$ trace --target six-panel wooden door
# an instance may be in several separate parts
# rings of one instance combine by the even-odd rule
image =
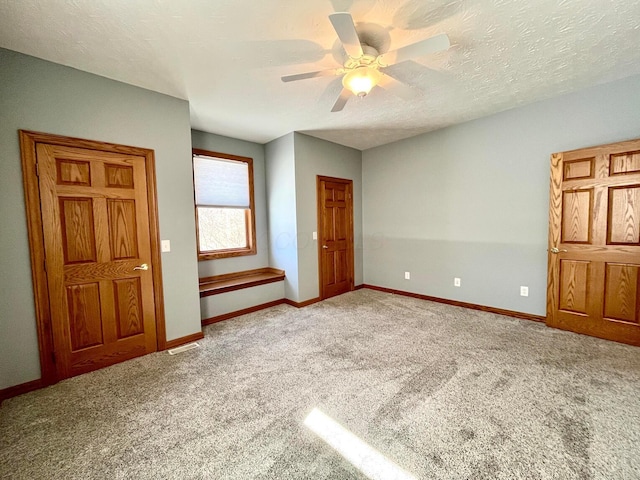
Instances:
[[[548,271],[547,324],[554,327],[635,345],[640,344],[640,140],[607,145],[554,154],[551,159],[551,182]]]
[[[36,149],[52,333],[58,379],[66,378],[151,352],[156,350],[156,327],[145,160],[141,156],[38,143]]]
[[[354,281],[353,252],[353,216],[352,181],[327,177],[318,176],[317,186],[318,204],[319,239],[319,256],[320,298],[327,298],[353,290]]]

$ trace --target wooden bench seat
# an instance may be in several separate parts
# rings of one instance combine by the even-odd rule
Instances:
[[[285,271],[269,267],[262,268],[208,277],[199,278],[199,293],[201,298],[208,296],[256,286],[281,281],[285,279]]]

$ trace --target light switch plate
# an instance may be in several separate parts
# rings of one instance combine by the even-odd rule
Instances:
[[[170,240],[161,240],[161,252],[169,252],[171,251]]]
[[[315,232],[312,232],[312,238],[313,240],[317,240],[317,232],[313,231]]]

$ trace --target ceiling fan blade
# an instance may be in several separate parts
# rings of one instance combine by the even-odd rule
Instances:
[[[350,57],[357,58],[362,56],[363,52],[359,37],[354,24],[351,14],[346,12],[339,12],[329,15],[330,20],[345,50]]]
[[[344,88],[343,88],[339,96],[333,106],[331,110],[331,112],[337,112],[343,110],[344,107],[352,94],[351,93],[348,89]]]
[[[288,82],[320,77],[337,75],[337,69],[328,69],[326,70],[316,71],[297,74],[281,76],[281,80],[284,82]]]
[[[378,84],[380,87],[403,99],[408,101],[416,99],[420,95],[421,91],[402,82],[385,72]]]
[[[429,38],[386,53],[381,56],[381,62],[388,66],[418,57],[437,52],[447,50],[450,46],[450,40],[446,34],[440,34]]]

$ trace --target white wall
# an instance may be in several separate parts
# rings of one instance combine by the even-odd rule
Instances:
[[[21,169],[18,130],[24,129],[148,148],[155,152],[161,238],[171,240],[172,252],[162,254],[162,265],[167,336],[170,340],[200,331],[195,234],[189,117],[189,106],[187,102],[0,48],[0,217],[2,221],[0,238],[0,389],[40,378],[39,356]]]
[[[627,79],[530,105],[373,149],[363,152],[364,283],[451,299],[545,316],[549,158],[552,153],[640,137],[640,76]],[[529,286],[529,297],[518,296],[520,285]],[[460,289],[453,286],[454,276],[463,279]],[[411,280],[403,280],[404,271],[411,271]]]

